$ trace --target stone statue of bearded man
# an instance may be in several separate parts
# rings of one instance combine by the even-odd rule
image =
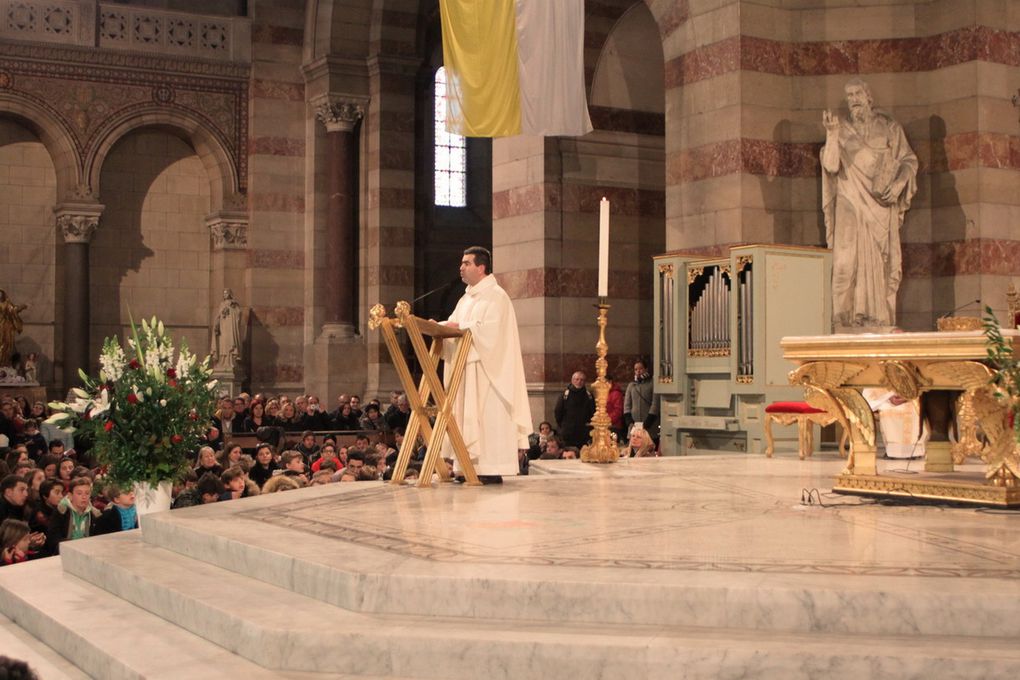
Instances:
[[[916,190],[917,158],[911,149],[901,126],[889,114],[873,108],[872,92],[864,81],[854,78],[844,86],[850,118],[841,119],[829,111],[822,112],[827,139],[821,153],[822,173],[822,198],[827,244],[833,251],[832,293],[834,326],[866,328],[891,327],[896,324],[896,298],[902,275],[902,262],[899,231]]]

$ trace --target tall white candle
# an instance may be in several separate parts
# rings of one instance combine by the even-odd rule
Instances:
[[[600,202],[599,245],[598,297],[608,297],[609,256],[609,202],[607,198],[603,197]]]

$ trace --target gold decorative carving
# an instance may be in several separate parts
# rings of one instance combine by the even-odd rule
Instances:
[[[736,378],[736,382],[742,384],[752,384],[754,380],[753,375],[738,375]]]
[[[1020,488],[1020,447],[1014,437],[1012,429],[1003,428],[1003,433],[989,448],[989,452],[986,457],[989,463],[985,476],[994,486],[1010,488]]]
[[[992,370],[986,365],[977,361],[944,361],[931,363],[924,367],[923,372],[930,382],[939,385],[961,387],[966,390],[974,390],[988,385],[992,376]]]
[[[956,418],[958,430],[958,441],[952,445],[951,450],[954,464],[962,464],[968,456],[976,456],[987,462],[989,451],[988,442],[999,441],[1005,433],[1004,421],[1005,407],[997,401],[988,385],[964,392],[958,397]]]
[[[753,264],[753,256],[749,255],[745,255],[743,256],[738,256],[737,261],[737,271],[740,272],[749,267]]]
[[[938,331],[942,332],[953,331],[970,331],[981,330],[983,327],[981,318],[969,316],[951,316],[937,319],[936,327]]]
[[[865,366],[857,363],[833,361],[808,362],[790,372],[788,381],[792,384],[800,384],[825,389],[842,386],[864,370]]]
[[[407,317],[411,315],[411,309],[410,304],[406,301],[398,301],[395,306],[394,314],[396,318],[395,326],[399,328],[403,327]]]
[[[371,330],[375,330],[379,328],[383,320],[388,316],[383,305],[378,303],[373,305],[369,312],[369,318],[368,325]]]
[[[666,276],[671,278],[674,274],[674,264],[670,263],[659,265],[658,269],[660,273]]]
[[[859,475],[843,474],[835,480],[834,490],[862,495],[890,496],[959,502],[969,502],[1006,507],[1020,504],[1020,487],[1011,487],[972,482],[913,479],[902,477],[865,476]]]
[[[673,383],[673,378],[671,377],[660,377],[658,381],[659,383],[664,384],[669,384]]]
[[[730,348],[717,348],[713,349],[688,349],[688,357],[706,358],[709,357],[726,357],[730,356],[731,352]]]
[[[699,277],[704,273],[704,267],[690,267],[687,272],[687,280],[689,285],[691,284]]]
[[[731,277],[731,268],[729,264],[719,265],[719,271],[723,276]]]
[[[900,396],[908,400],[913,400],[919,397],[922,391],[932,383],[923,376],[915,365],[909,362],[891,360],[879,362],[887,385]]]
[[[610,384],[606,378],[608,365],[607,357],[608,349],[605,333],[608,322],[608,304],[599,304],[597,320],[599,331],[596,347],[597,355],[596,364],[597,378],[592,385],[595,395],[596,409],[591,421],[591,443],[581,448],[580,457],[582,462],[603,464],[616,462],[619,454],[610,434],[611,420],[606,407]]]

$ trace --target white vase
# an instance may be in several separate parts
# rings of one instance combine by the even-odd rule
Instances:
[[[155,488],[144,482],[136,483],[134,487],[136,502],[137,514],[140,516],[145,514],[170,510],[172,499],[172,486],[170,481],[161,481]]]

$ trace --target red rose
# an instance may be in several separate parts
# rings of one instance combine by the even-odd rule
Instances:
[[[172,379],[168,380],[168,386],[172,388],[176,388],[178,384],[176,380]]]
[[[104,429],[106,432],[110,432],[114,427],[114,425],[113,421],[107,421],[104,425]]]
[[[129,363],[129,367],[132,369],[137,370],[140,366],[139,362],[135,359],[132,359]]]
[[[172,367],[167,369],[166,373],[167,377],[173,379],[174,377],[175,379],[177,374],[175,368],[172,368]]]
[[[174,444],[180,444],[183,440],[183,436],[179,434],[173,434],[170,439],[170,441]]]
[[[128,403],[132,404],[136,404],[138,402],[138,398],[134,393],[130,393],[127,395],[127,399]]]
[[[198,417],[197,413],[195,411],[191,411],[188,416],[190,420],[195,421],[197,421]]]

